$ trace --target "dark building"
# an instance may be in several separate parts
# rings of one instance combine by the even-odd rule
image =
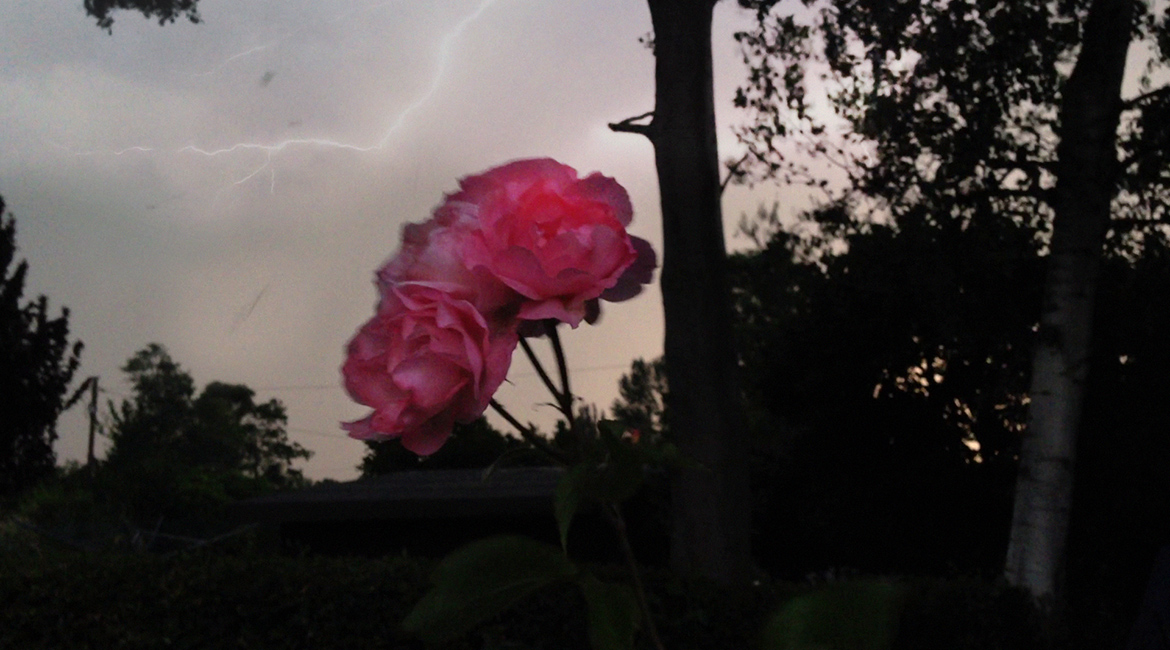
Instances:
[[[240,522],[254,522],[278,528],[283,544],[321,554],[377,556],[405,551],[426,556],[441,556],[470,541],[497,534],[519,534],[559,544],[553,509],[553,497],[562,469],[539,467],[499,469],[487,474],[483,469],[407,471],[341,483],[328,482],[301,490],[277,493],[240,502],[233,507],[233,514]]]

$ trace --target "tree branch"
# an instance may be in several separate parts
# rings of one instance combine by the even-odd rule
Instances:
[[[1119,230],[1123,229],[1128,230],[1136,229],[1151,226],[1163,226],[1170,225],[1170,218],[1162,217],[1157,217],[1145,219],[1141,218],[1123,218],[1111,218],[1108,223],[1110,228]]]
[[[731,181],[742,174],[741,169],[748,159],[751,154],[748,152],[734,162],[726,165],[727,171],[727,175],[720,184],[720,195],[724,192]]]
[[[1002,188],[990,189],[986,192],[990,198],[1028,198],[1051,203],[1053,199],[1054,190],[1037,187],[1031,188]]]
[[[1122,106],[1122,110],[1129,110],[1152,100],[1161,98],[1170,93],[1170,84],[1142,94],[1128,100],[1123,101]]]
[[[661,641],[647,600],[644,585],[639,567],[628,538],[628,530],[620,509],[617,504],[608,503],[603,505],[603,510],[607,516],[618,535],[623,555],[631,574],[639,607],[646,625],[647,631],[654,646],[658,650],[663,650],[664,646]]]
[[[640,115],[628,118],[615,123],[609,123],[608,126],[613,132],[623,132],[640,134],[648,138],[653,139],[654,127],[653,116],[654,118],[654,111],[650,111]],[[636,123],[648,117],[652,120],[645,124]]]
[[[989,159],[981,163],[990,169],[1014,171],[1019,170],[1030,176],[1035,172],[1043,170],[1053,172],[1055,171],[1056,161],[1047,161],[1023,159]]]

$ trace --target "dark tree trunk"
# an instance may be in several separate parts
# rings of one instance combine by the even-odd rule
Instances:
[[[734,345],[720,199],[719,163],[716,144],[711,47],[711,21],[715,0],[649,0],[654,30],[656,65],[656,104],[651,124],[640,129],[654,142],[664,231],[663,267],[661,281],[665,313],[665,353],[669,391],[669,424],[673,437],[685,453],[705,467],[677,473],[672,488],[672,565],[680,572],[705,576],[726,584],[746,582],[751,574],[750,535],[750,497],[747,473],[747,438],[738,380],[738,365]]]
[[[1134,0],[1093,0],[1086,22],[1081,52],[1063,92],[1054,221],[1039,337],[1033,364],[1029,426],[1023,441],[1005,573],[1010,583],[1026,588],[1043,603],[1051,603],[1057,593],[1068,529],[1076,440],[1089,361],[1089,347],[1097,276],[1119,168],[1115,146],[1121,106],[1120,90],[1132,28]]]

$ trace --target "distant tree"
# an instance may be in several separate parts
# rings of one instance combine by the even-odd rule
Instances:
[[[53,444],[56,439],[56,421],[65,404],[68,387],[79,364],[82,343],[68,341],[68,309],[63,309],[57,318],[50,317],[47,297],[41,296],[31,303],[21,304],[29,264],[25,260],[11,268],[15,258],[15,220],[9,215],[5,221],[4,202],[0,198],[0,497],[11,496],[51,474],[55,465]]]
[[[813,257],[806,237],[778,232],[762,250],[735,256],[732,264],[748,411],[754,414],[753,479],[758,558],[765,567],[791,578],[837,566],[908,573],[962,571],[994,576],[1001,571],[1011,517],[1013,487],[1023,431],[1028,426],[1029,361],[1037,345],[1044,266],[1035,229],[1006,220],[959,223],[910,220],[902,227],[856,225],[846,244]],[[1082,620],[1105,625],[1100,612],[1122,621],[1133,614],[1154,554],[1170,535],[1170,478],[1163,469],[1170,458],[1167,416],[1157,395],[1170,390],[1170,344],[1162,334],[1170,327],[1167,302],[1149,298],[1170,292],[1170,245],[1165,234],[1155,232],[1113,239],[1105,254],[1071,518],[1068,586]]]
[[[404,448],[396,441],[367,442],[367,451],[358,468],[364,476],[375,476],[404,470],[427,469],[467,469],[488,467],[507,454],[511,455],[505,465],[521,465],[543,464],[544,458],[530,450],[518,439],[500,432],[490,425],[484,416],[468,424],[456,423],[451,439],[439,450],[429,457],[420,457]]]
[[[648,362],[640,358],[633,361],[629,372],[623,375],[619,381],[619,397],[611,407],[611,417],[630,428],[639,430],[643,435],[665,434],[667,426],[665,416],[665,406],[668,392],[664,358],[660,357]]]
[[[311,452],[289,439],[285,428],[287,418],[283,404],[275,399],[256,404],[251,388],[212,381],[196,398],[193,378],[175,362],[161,345],[151,344],[134,355],[122,369],[129,377],[134,395],[116,407],[112,403],[108,431],[112,445],[98,473],[98,486],[141,525],[153,525],[159,519],[191,519],[212,514],[224,503],[272,490],[303,485],[304,477],[291,463],[311,457]]]
[[[96,19],[99,27],[108,31],[112,31],[113,18],[110,13],[115,9],[140,11],[145,17],[158,19],[160,25],[175,21],[178,17],[184,15],[193,23],[197,23],[201,20],[197,11],[197,0],[85,0],[84,5],[87,13]]]
[[[1008,221],[982,222],[965,228],[957,220],[932,224],[918,218],[900,226],[854,226],[842,245],[814,245],[798,235],[778,232],[763,250],[733,257],[733,284],[739,321],[738,339],[756,461],[753,471],[758,541],[770,550],[759,554],[763,565],[791,576],[841,565],[880,571],[994,570],[1002,560],[1009,493],[1024,415],[1028,357],[1038,316],[1040,267],[1034,229]]]
[[[1097,272],[1109,229],[1164,222],[1170,185],[1167,181],[1170,87],[1150,82],[1170,66],[1170,25],[1164,4],[1134,0],[1076,0],[988,3],[965,0],[829,0],[814,3],[821,11],[793,11],[794,3],[758,0],[758,27],[738,35],[753,75],[737,99],[751,117],[740,133],[749,154],[732,166],[737,178],[799,177],[803,171],[786,154],[795,141],[807,138],[803,148],[846,170],[853,181],[850,218],[875,214],[903,225],[909,215],[934,220],[1011,219],[1035,225],[1048,248],[1048,282],[1029,392],[1031,425],[1024,432],[1014,525],[1005,575],[1047,601],[1056,592],[1068,522],[1077,431],[1084,396]],[[829,129],[807,109],[806,63],[818,59],[832,105],[850,127],[836,142],[823,136]],[[1127,99],[1120,94],[1128,56],[1136,65],[1142,93]]]

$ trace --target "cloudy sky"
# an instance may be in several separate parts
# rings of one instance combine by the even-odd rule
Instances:
[[[653,58],[637,41],[651,26],[644,0],[469,0],[360,2],[333,0],[201,0],[203,23],[160,26],[135,14],[118,13],[111,36],[96,27],[77,0],[8,0],[0,28],[0,192],[17,221],[19,256],[31,262],[28,296],[46,294],[54,307],[69,307],[73,332],[86,346],[79,378],[97,374],[112,400],[128,394],[118,367],[149,342],[161,342],[201,385],[214,380],[248,384],[264,399],[278,397],[288,405],[290,436],[317,453],[305,467],[312,478],[352,478],[364,447],[343,437],[336,424],[365,414],[339,387],[343,346],[373,308],[372,271],[394,251],[402,224],[425,219],[458,178],[519,157],[551,156],[585,173],[598,170],[627,186],[636,209],[632,231],[660,248],[661,231],[651,145],[640,136],[609,133],[606,124],[653,108]],[[610,307],[599,324],[564,334],[578,394],[603,407],[613,402],[617,380],[633,358],[659,355],[662,336],[660,296],[655,288],[633,301]],[[730,99],[743,74],[730,33],[749,19],[732,2],[716,9],[716,87],[723,152],[734,153]],[[519,352],[501,398],[517,415],[546,425],[553,419],[530,368]],[[86,429],[81,407],[63,417],[57,451],[62,460],[84,458]],[[730,232],[741,213],[780,196],[779,188],[729,189],[724,209]]]

